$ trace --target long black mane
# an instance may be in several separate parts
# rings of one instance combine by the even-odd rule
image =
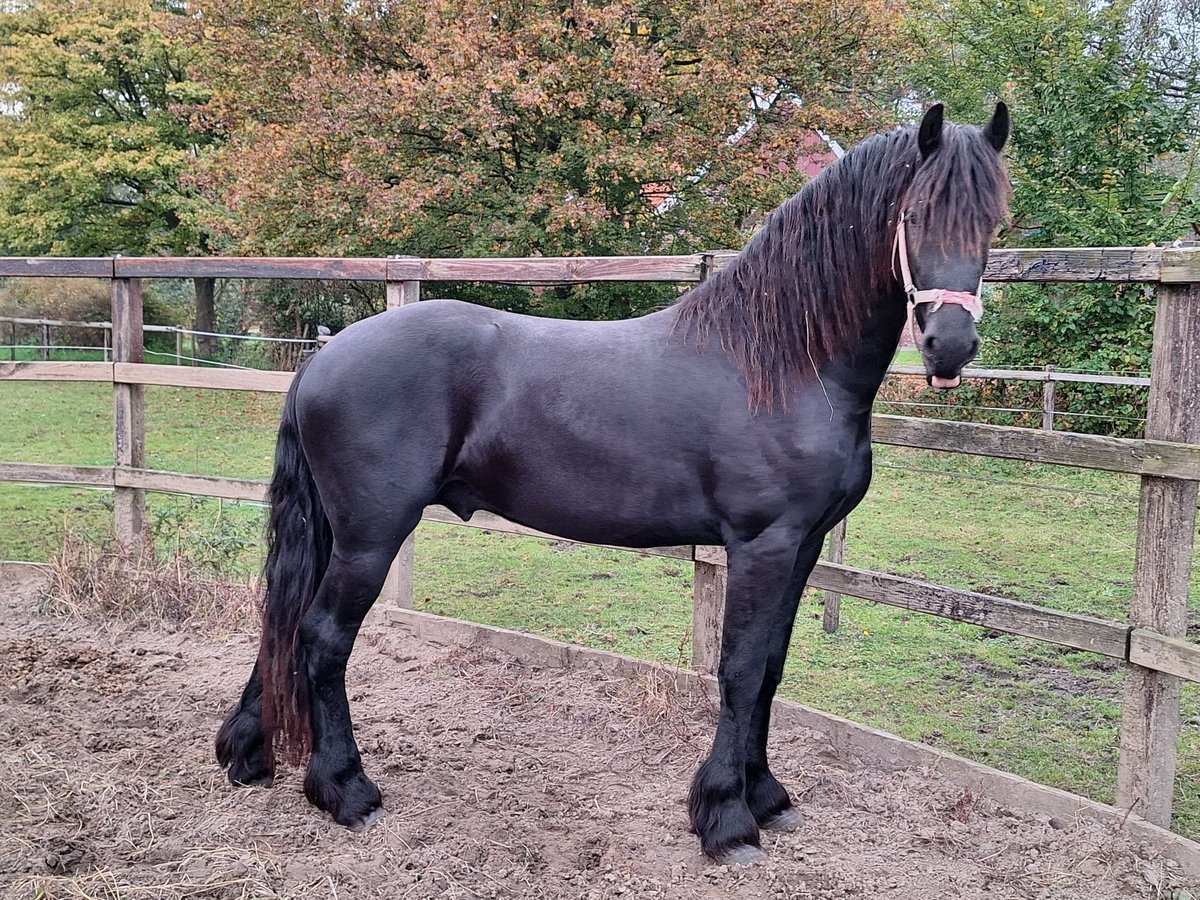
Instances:
[[[864,321],[880,298],[901,291],[893,270],[893,248],[900,212],[919,208],[944,220],[938,236],[983,247],[1008,209],[1008,181],[999,157],[978,127],[947,125],[939,149],[922,161],[915,128],[898,129],[863,141],[771,214],[761,230],[731,264],[676,303],[676,326],[703,346],[715,339],[736,363],[746,379],[752,409],[786,406],[789,390],[820,369],[823,362],[858,343]]]

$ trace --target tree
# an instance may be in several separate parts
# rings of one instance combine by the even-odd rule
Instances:
[[[1003,236],[1005,244],[1026,246],[1091,246],[1163,244],[1190,234],[1198,215],[1196,122],[1200,106],[1200,59],[1179,49],[1190,25],[1184,5],[1126,0],[1100,5],[1081,0],[1005,0],[984,4],[966,0],[916,0],[909,29],[922,50],[914,58],[914,81],[942,100],[963,120],[975,120],[997,93],[1011,103],[1015,125],[1008,153],[1015,188],[1012,225]],[[1149,368],[1153,307],[1151,294],[1139,286],[1007,286],[982,322],[984,358],[993,363],[1066,366],[1087,370],[1143,371]],[[1066,406],[1096,408],[1097,388],[1083,386],[1061,392]],[[1103,398],[1114,414],[1138,413],[1131,392],[1108,391]],[[1112,422],[1075,422],[1078,429],[1113,428]]]
[[[817,127],[854,137],[886,117],[887,81],[876,62],[896,50],[895,17],[886,0],[853,0],[844,4],[772,0],[752,6],[730,0],[467,2],[435,0],[429,4],[308,0],[299,16],[291,3],[200,0],[196,35],[210,46],[213,99],[196,113],[202,127],[223,130],[229,142],[207,159],[204,184],[210,197],[222,199],[236,214],[208,222],[231,246],[247,252],[437,256],[681,252],[741,242],[743,219],[780,202],[804,181],[794,165]],[[754,90],[765,99],[752,129],[736,144],[726,138],[750,117]],[[659,213],[655,206],[673,192],[679,202]],[[607,315],[632,311],[615,305]]]
[[[208,252],[209,240],[196,209],[201,201],[186,179],[200,151],[213,142],[212,133],[195,130],[179,106],[204,102],[208,93],[188,76],[197,52],[174,37],[182,18],[178,10],[145,0],[39,0],[21,10],[0,15],[0,84],[5,85],[5,111],[0,116],[0,252],[11,254],[96,255]],[[212,284],[197,280],[197,325],[212,324]]]
[[[170,39],[171,14],[154,9],[150,0],[41,0],[23,11],[0,15],[0,83],[7,85],[8,114],[0,116],[0,245],[8,252],[98,255],[113,253],[187,253],[206,249],[206,237],[194,216],[195,194],[184,185],[184,176],[201,147],[211,141],[210,135],[194,131],[175,108],[178,103],[196,103],[207,95],[187,74],[195,52]]]

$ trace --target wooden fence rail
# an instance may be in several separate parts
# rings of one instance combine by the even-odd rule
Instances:
[[[1137,440],[893,416],[873,416],[873,440],[887,444],[1132,473],[1142,478],[1133,597],[1129,622],[1112,622],[842,565],[836,550],[813,572],[813,587],[1093,652],[1124,661],[1127,669],[1117,801],[1157,824],[1169,825],[1179,726],[1179,679],[1200,680],[1200,648],[1184,640],[1200,475],[1200,248],[1102,248],[996,251],[985,274],[990,281],[1158,282],[1158,305],[1146,439]],[[286,392],[292,373],[181,368],[145,364],[142,346],[141,279],[193,277],[374,280],[385,282],[389,308],[419,300],[423,280],[469,280],[533,284],[603,281],[698,281],[727,264],[734,254],[716,252],[673,257],[494,259],[335,259],[135,258],[89,259],[0,258],[0,277],[104,277],[112,282],[113,362],[0,362],[0,380],[108,382],[114,397],[114,465],[109,467],[0,462],[0,481],[85,485],[113,489],[117,537],[133,548],[141,541],[146,490],[257,501],[265,497],[265,483],[145,469],[144,385]],[[725,580],[724,550],[710,547],[669,547],[635,551],[692,561],[694,568],[693,665],[712,672],[718,658]],[[390,603],[411,606],[413,546],[409,540],[394,564],[384,593]],[[467,525],[505,533],[539,534],[492,516],[478,513]],[[1093,380],[1045,370],[1021,376],[1045,382]],[[428,508],[426,520],[463,524],[445,509]],[[1146,384],[1144,379],[1108,375],[1105,384]],[[998,377],[989,370],[971,370],[979,377]]]

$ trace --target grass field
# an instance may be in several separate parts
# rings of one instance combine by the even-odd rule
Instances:
[[[820,594],[811,594],[800,609],[783,692],[793,699],[1056,786],[1111,802],[1115,780],[1122,677],[1115,662],[846,597],[840,631],[828,636],[820,629]],[[850,519],[847,563],[1117,620],[1125,619],[1132,577],[1138,482],[1132,477],[879,446],[873,491]],[[423,609],[674,663],[688,659],[691,571],[688,563],[447,526],[424,525],[418,535],[416,599]],[[281,396],[147,387],[147,465],[153,468],[258,479],[267,475]],[[9,383],[0,387],[5,426],[0,432],[0,460],[84,464],[111,464],[111,388],[83,384]],[[182,546],[204,564],[245,575],[257,568],[263,510],[255,505],[150,495],[151,522],[161,544]],[[69,527],[104,530],[111,501],[105,492],[0,484],[0,558],[46,560]],[[1175,829],[1200,837],[1200,701],[1187,685]]]

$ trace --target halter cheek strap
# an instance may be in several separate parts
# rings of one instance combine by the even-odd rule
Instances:
[[[915,312],[916,306],[923,303],[931,303],[931,311],[935,311],[945,304],[960,305],[969,312],[975,322],[979,322],[983,313],[981,294],[982,286],[982,278],[975,292],[955,291],[944,289],[916,290],[911,274],[905,224],[907,213],[903,213],[897,228],[894,253],[898,258],[905,290],[909,304]]]

